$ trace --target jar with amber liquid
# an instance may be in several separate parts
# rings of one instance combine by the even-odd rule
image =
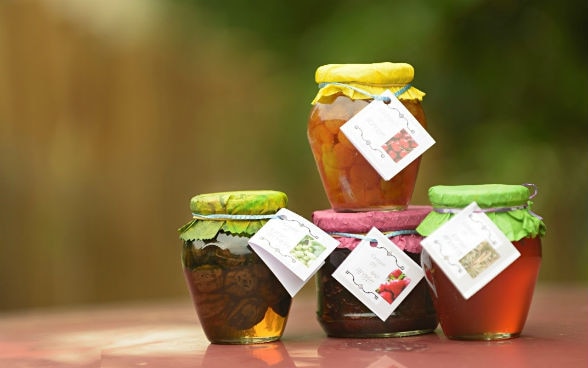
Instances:
[[[183,245],[181,258],[186,282],[199,319],[206,336],[211,343],[222,344],[250,344],[274,341],[281,338],[286,324],[292,298],[276,277],[248,244],[249,239],[280,209],[287,206],[287,196],[283,193],[275,191],[238,191],[204,194],[193,197],[189,203],[194,218],[179,230]]]
[[[389,180],[384,180],[341,131],[340,127],[371,102],[387,90],[393,93],[424,128],[426,128],[426,119],[421,103],[424,93],[412,86],[414,70],[410,64],[385,62],[369,64],[332,64],[321,66],[316,70],[315,79],[319,86],[319,91],[312,103],[307,129],[307,136],[326,195],[333,210],[341,212],[350,211],[401,210],[406,208],[413,194],[421,157],[416,159]],[[400,146],[398,150],[400,155],[411,148]]]
[[[313,223],[339,240],[340,244],[327,258],[324,265],[318,271],[316,277],[317,301],[317,318],[322,328],[329,337],[369,338],[413,336],[433,332],[438,324],[432,300],[424,278],[419,282],[386,320],[382,320],[331,275],[337,269],[373,227],[383,232],[397,246],[415,262],[420,265],[421,246],[420,242],[423,237],[416,232],[415,228],[432,209],[428,206],[410,206],[402,211],[337,212],[331,209],[313,212]],[[407,280],[397,280],[390,283],[390,288],[395,289],[393,283]]]
[[[469,340],[498,340],[519,337],[525,325],[541,263],[541,237],[545,232],[545,225],[540,217],[531,211],[531,199],[537,193],[534,185],[511,185],[489,184],[485,185],[436,186],[429,188],[429,198],[433,208],[431,212],[416,229],[421,235],[428,236],[470,203],[476,202],[480,208],[505,235],[519,252],[520,256],[487,284],[469,298],[465,299],[446,274],[433,260],[424,267],[426,276],[430,282],[430,289],[443,333],[450,339]]]

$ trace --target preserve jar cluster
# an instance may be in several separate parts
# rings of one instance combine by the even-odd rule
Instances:
[[[387,181],[340,129],[369,105],[388,93],[393,95],[426,132],[427,126],[423,105],[425,93],[413,86],[414,68],[406,63],[383,62],[367,64],[329,64],[318,67],[314,76],[319,90],[312,101],[307,127],[307,138],[329,207],[315,209],[309,221],[339,241],[339,245],[326,257],[324,265],[316,272],[316,318],[327,336],[338,338],[399,338],[441,331],[450,339],[491,340],[514,338],[521,334],[527,317],[541,261],[541,238],[546,230],[541,218],[530,210],[536,189],[533,185],[491,184],[438,185],[428,188],[429,204],[412,203],[422,155],[415,158]],[[247,344],[274,341],[281,338],[287,323],[292,297],[278,279],[248,244],[248,240],[279,210],[287,207],[287,194],[272,190],[209,193],[196,195],[190,200],[191,220],[179,229],[182,246],[182,262],[185,279],[201,325],[209,341],[218,344]],[[472,296],[465,299],[441,266],[427,258],[421,242],[449,221],[472,202],[476,203],[519,252],[519,257]],[[418,266],[428,259],[425,275],[408,293],[386,319],[381,318],[332,275],[354,251],[372,228],[377,229]],[[395,162],[404,159],[418,144],[404,129],[383,147]],[[380,296],[390,302],[409,281],[403,275],[391,273],[388,282],[380,288]]]

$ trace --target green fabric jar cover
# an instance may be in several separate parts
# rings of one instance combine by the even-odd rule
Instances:
[[[429,189],[428,194],[433,209],[416,229],[422,236],[427,236],[454,216],[456,211],[465,207],[475,201],[478,205],[506,236],[511,241],[517,241],[526,237],[544,236],[546,228],[542,218],[532,212],[530,199],[536,195],[536,188],[534,193],[530,194],[529,186],[525,185],[483,184],[484,185],[434,186]]]

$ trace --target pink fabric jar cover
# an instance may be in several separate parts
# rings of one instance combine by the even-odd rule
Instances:
[[[374,227],[383,233],[405,230],[414,230],[428,214],[432,210],[432,206],[421,206],[411,205],[407,209],[399,211],[379,211],[357,212],[336,212],[331,209],[313,211],[312,218],[313,223],[327,233],[345,233],[361,235],[365,235]],[[417,254],[421,253],[422,249],[420,242],[424,237],[416,233],[399,235],[390,237],[391,241],[395,243],[400,249],[408,252]],[[361,240],[356,238],[343,236],[335,236],[340,243],[339,248],[345,248],[353,250]]]

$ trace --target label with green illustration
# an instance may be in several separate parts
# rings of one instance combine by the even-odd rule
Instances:
[[[249,240],[249,244],[274,273],[293,297],[324,263],[327,256],[338,246],[339,242],[311,222],[291,211],[285,208],[278,211],[275,218],[270,220]]]

